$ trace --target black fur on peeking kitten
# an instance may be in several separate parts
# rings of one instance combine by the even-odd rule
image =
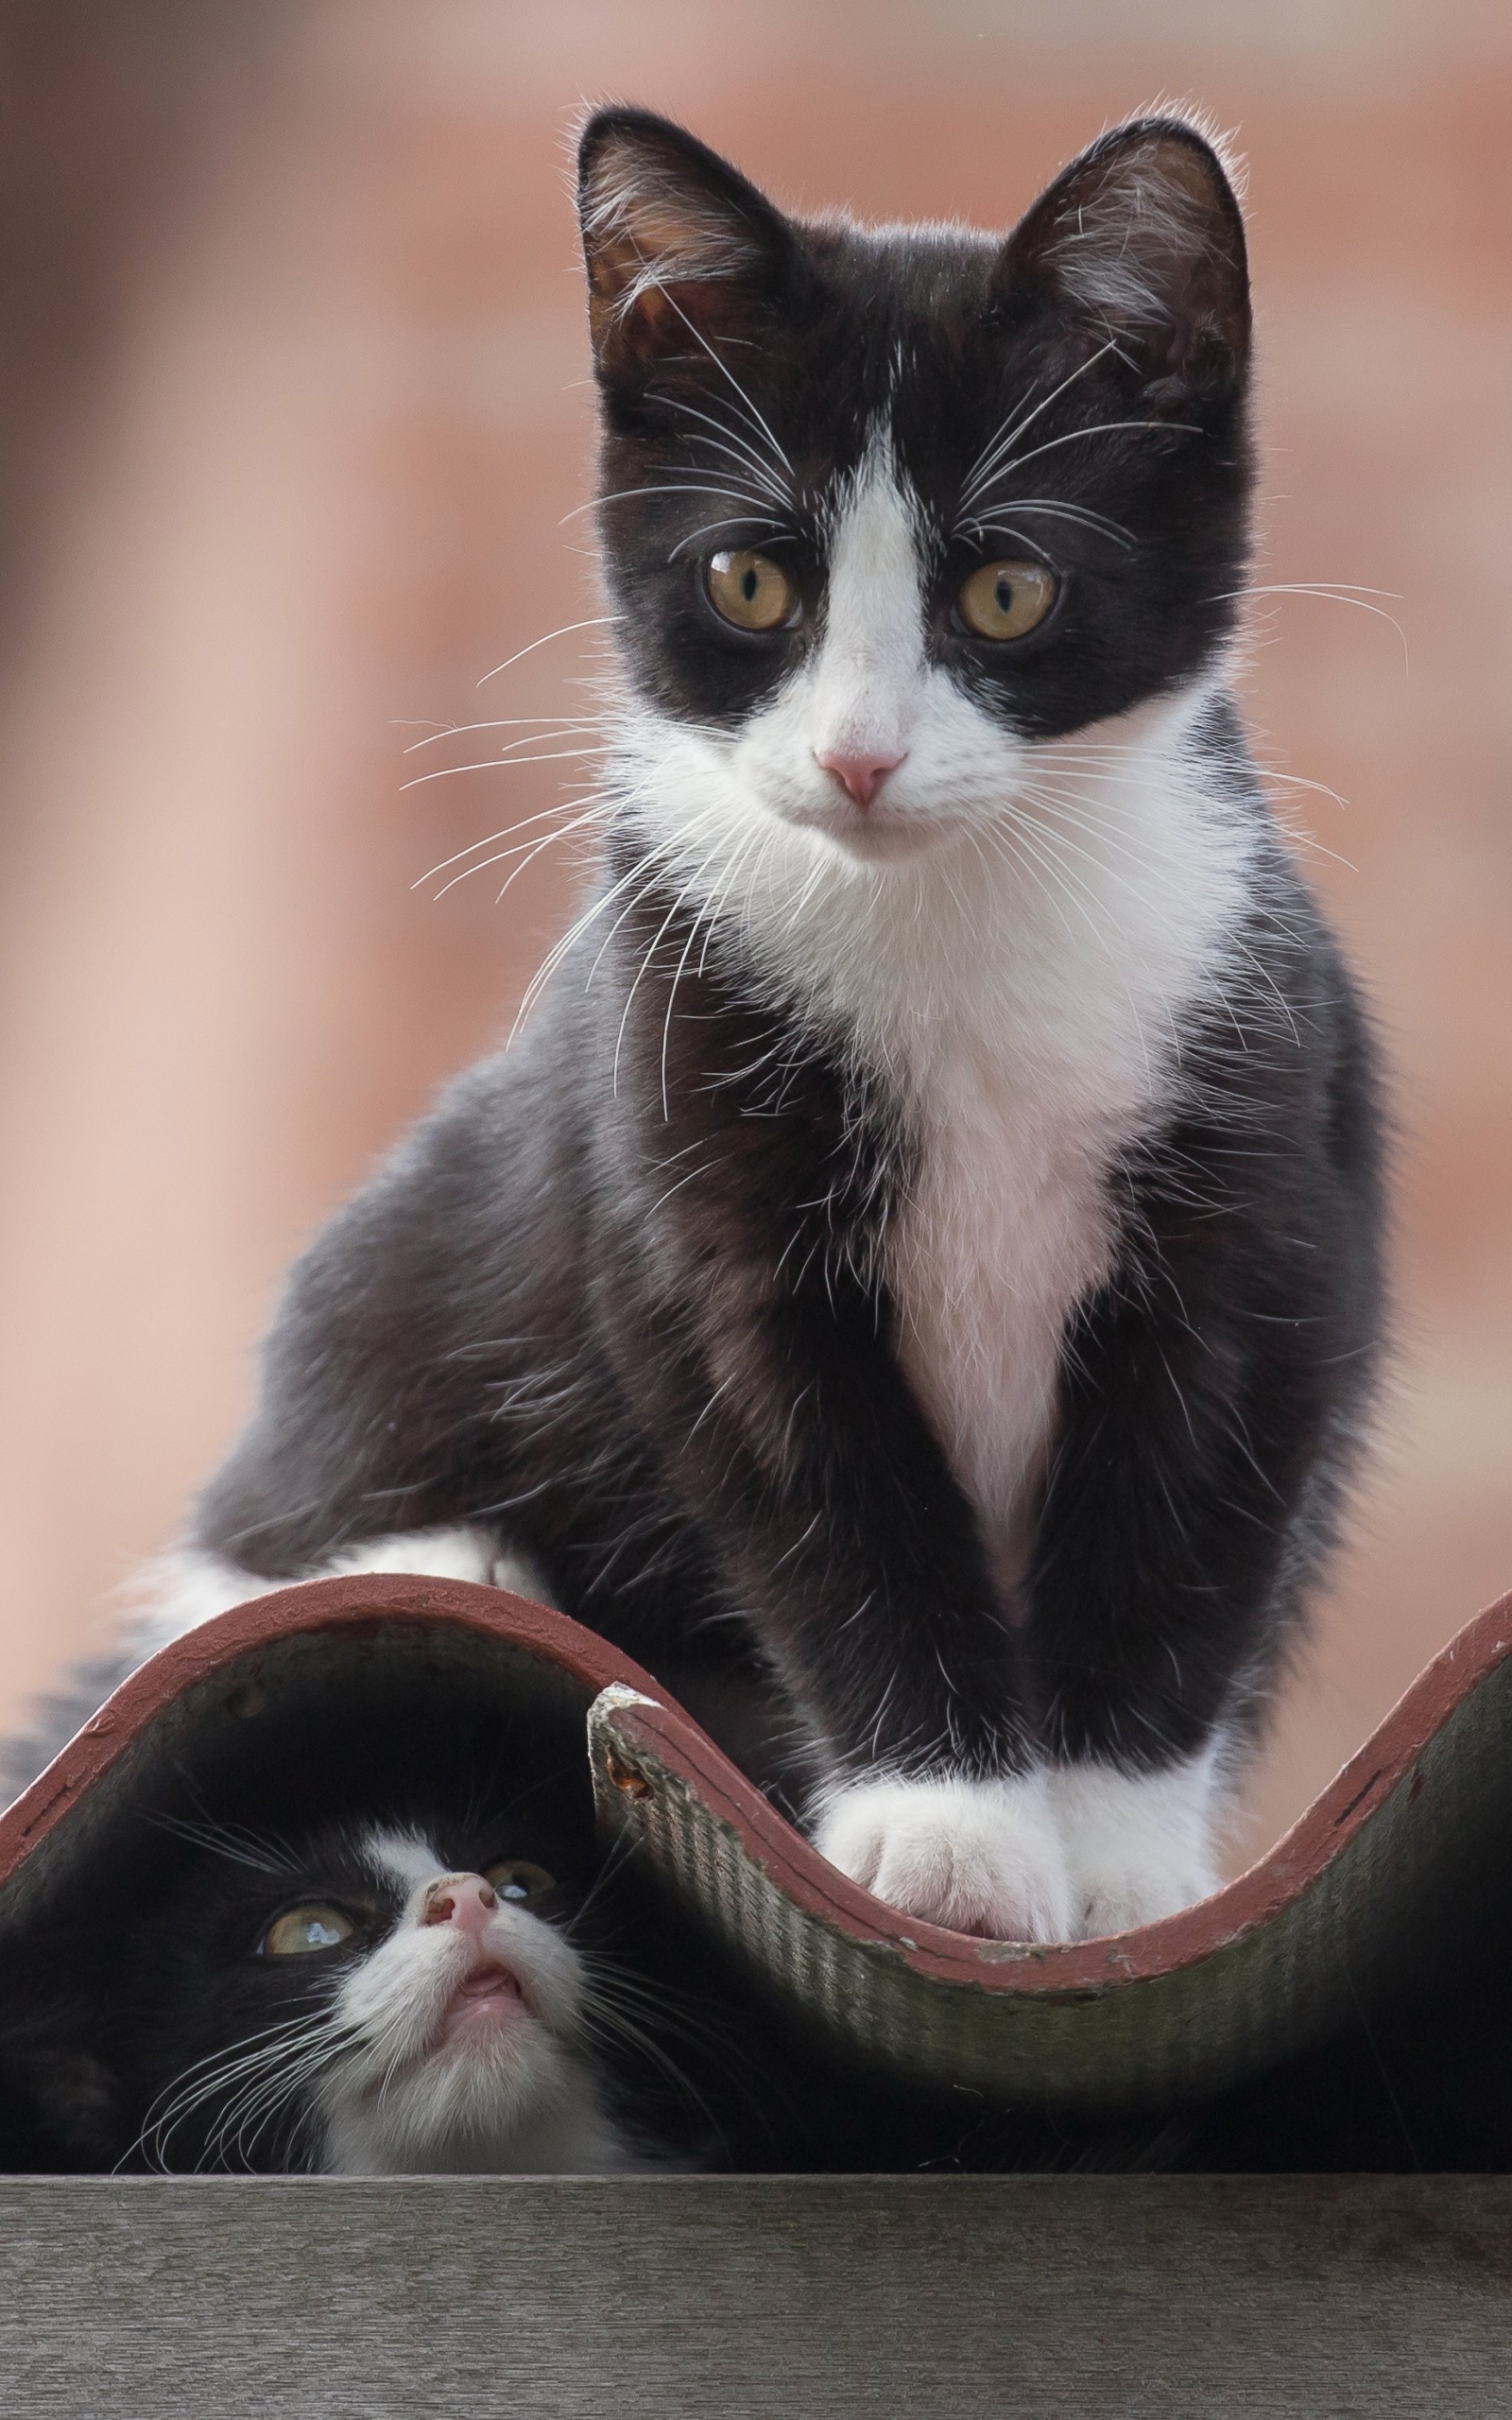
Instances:
[[[629,900],[574,950],[519,1045],[464,1076],[299,1264],[267,1345],[260,1407],[199,1507],[192,1541],[265,1577],[298,1576],[376,1534],[466,1522],[529,1554],[558,1604],[632,1651],[676,1688],[720,1692],[722,1737],[768,1780],[794,1714],[824,1771],[1012,1772],[1040,1755],[1157,1769],[1249,1720],[1330,1540],[1368,1395],[1382,1318],[1380,1123],[1373,1050],[1354,989],[1314,900],[1275,831],[1232,705],[1217,686],[1187,743],[1211,789],[1253,826],[1260,874],[1234,947],[1253,978],[1182,1032],[1168,1115],[1107,1168],[1115,1261],[1064,1335],[1055,1427],[1016,1602],[1005,1606],[972,1507],[897,1360],[882,1245],[917,1172],[917,1143],[881,1070],[784,1002],[736,918],[695,947],[694,908],[650,866],[628,809],[610,826],[606,880]],[[1244,582],[1250,493],[1247,284],[1241,216],[1214,151],[1182,121],[1142,120],[1094,143],[1003,241],[950,226],[866,234],[841,220],[799,225],[680,130],[634,112],[607,111],[582,137],[582,195],[603,426],[601,531],[630,689],[663,717],[738,730],[810,644],[799,627],[752,634],[718,621],[701,580],[699,546],[774,545],[816,629],[824,613],[824,510],[885,406],[927,523],[926,647],[962,691],[1014,734],[1057,735],[1179,688],[1217,661]],[[967,568],[1001,550],[1000,517],[1057,566],[1057,603],[1013,651],[972,639],[951,608]],[[703,414],[723,418],[730,365],[793,470],[775,520],[719,526]],[[1026,398],[1039,412],[1032,475],[966,510],[971,470]],[[667,221],[660,278],[646,284],[612,205],[627,182]]]
[[[728,2170],[1143,2165],[1162,2134],[1158,2121],[1090,2121],[1038,2106],[999,2110],[975,2091],[912,2088],[828,2051],[718,1950],[629,1855],[596,1839],[587,1763],[548,1725],[508,1721],[431,1673],[401,1690],[356,1657],[341,1694],[341,1714],[295,1703],[209,1756],[190,1733],[183,1764],[94,1836],[6,1938],[0,1962],[0,2172],[320,2172],[331,2161],[318,2094],[325,2069],[307,2046],[339,1989],[400,1921],[406,1893],[369,1847],[374,1832],[407,1833],[436,1849],[439,1871],[482,1872],[501,1858],[531,1859],[557,1886],[533,1910],[565,1935],[582,1963],[580,2079],[633,2164]],[[326,1955],[269,1959],[258,1950],[271,1922],[293,1906],[312,1903],[348,1911],[358,1928],[350,1943]]]

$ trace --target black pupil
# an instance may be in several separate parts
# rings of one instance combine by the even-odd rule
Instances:
[[[740,585],[743,597],[747,603],[753,602],[757,596],[759,585],[759,574],[754,566],[749,566],[741,577]]]
[[[1013,600],[1013,583],[1006,575],[1000,575],[995,585],[995,601],[999,612],[1005,615],[1010,612]]]
[[[512,1878],[502,1886],[500,1895],[507,1900],[521,1901],[527,1899],[530,1893],[527,1886],[518,1878]]]

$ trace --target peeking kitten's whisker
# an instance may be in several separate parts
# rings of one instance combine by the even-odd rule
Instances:
[[[617,2042],[630,2048],[672,2083],[702,2116],[714,2140],[729,2158],[727,2136],[705,2098],[687,2072],[628,2011],[608,2004],[604,1997],[596,1996],[592,2006],[581,2011],[578,2022],[582,2033],[611,2052]]]
[[[297,1871],[298,1859],[294,1847],[281,1835],[212,1817],[197,1791],[190,1789],[187,1794],[198,1812],[198,1821],[195,1824],[170,1814],[156,1813],[146,1818],[154,1828],[163,1829],[238,1862],[247,1861],[258,1872]]]
[[[261,2136],[338,2054],[322,2042],[296,2053],[285,2064],[247,2081],[229,2101],[212,2133],[206,2138],[205,2149],[226,2166],[232,2166],[232,2151],[244,2168],[250,2167],[252,2152]]]
[[[533,641],[480,678],[475,685],[480,686],[508,669],[540,648],[562,636],[585,630],[617,623],[624,617],[618,614],[608,614],[584,618],[553,631]]]
[[[192,1845],[203,1847],[232,1862],[262,1875],[279,1871],[284,1860],[258,1841],[255,1835],[247,1834],[238,1827],[212,1824],[207,1820],[202,1825],[163,1814],[153,1814],[147,1819],[156,1829],[163,1830]]]
[[[332,2056],[345,2032],[326,2012],[312,2020],[307,2014],[285,2020],[194,2062],[159,2093],[146,2114],[140,2133],[117,2164],[118,2171],[139,2150],[160,2168],[166,2165],[167,2148],[174,2133],[218,2093],[298,2058],[319,2037],[329,2042]]]

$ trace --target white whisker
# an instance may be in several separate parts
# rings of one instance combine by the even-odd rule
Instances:
[[[969,508],[1004,454],[1007,452],[1026,428],[1057,401],[1060,395],[1117,346],[1116,338],[1111,337],[1064,378],[1048,395],[1010,427],[1005,423],[976,458],[967,475],[962,497],[963,508]]]
[[[541,648],[558,638],[576,631],[615,623],[624,618],[616,613],[588,617],[559,628],[533,641],[480,678],[475,685],[479,686],[511,667]]]

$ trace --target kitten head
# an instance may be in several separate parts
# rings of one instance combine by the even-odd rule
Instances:
[[[583,2058],[584,1961],[563,1929],[576,1897],[563,1879],[532,1858],[475,1848],[470,1864],[455,1867],[436,1841],[419,1832],[371,1829],[351,1843],[334,1841],[305,1860],[314,1898],[299,1896],[262,1927],[253,1957],[265,1966],[282,1965],[284,1989],[312,2009],[312,2057],[330,2045],[309,2092],[311,2117],[324,2134],[319,2164],[344,2172],[602,2165],[610,2150],[610,2128],[598,2117],[593,2078]]]
[[[799,223],[681,130],[639,112],[596,114],[581,139],[580,206],[603,425],[601,529],[634,701],[626,749],[630,796],[682,797],[687,817],[785,825],[846,857],[887,860],[990,819],[1050,741],[1191,693],[1230,632],[1243,571],[1250,471],[1245,421],[1249,322],[1244,228],[1233,192],[1213,146],[1180,118],[1145,118],[1108,133],[1075,160],[1005,237],[954,226],[865,229],[840,217]]]
[[[77,1922],[39,1946],[28,1987],[30,2018],[0,2025],[17,2104],[80,2162],[175,2169],[308,2168],[355,2173],[616,2168],[629,2155],[603,2105],[589,2036],[601,2028],[589,1962],[575,1936],[590,1892],[580,1841],[516,1814],[498,1823],[331,1821],[283,1831],[160,1818],[154,1866],[139,1865],[118,1924],[105,1909],[92,1935]]]

